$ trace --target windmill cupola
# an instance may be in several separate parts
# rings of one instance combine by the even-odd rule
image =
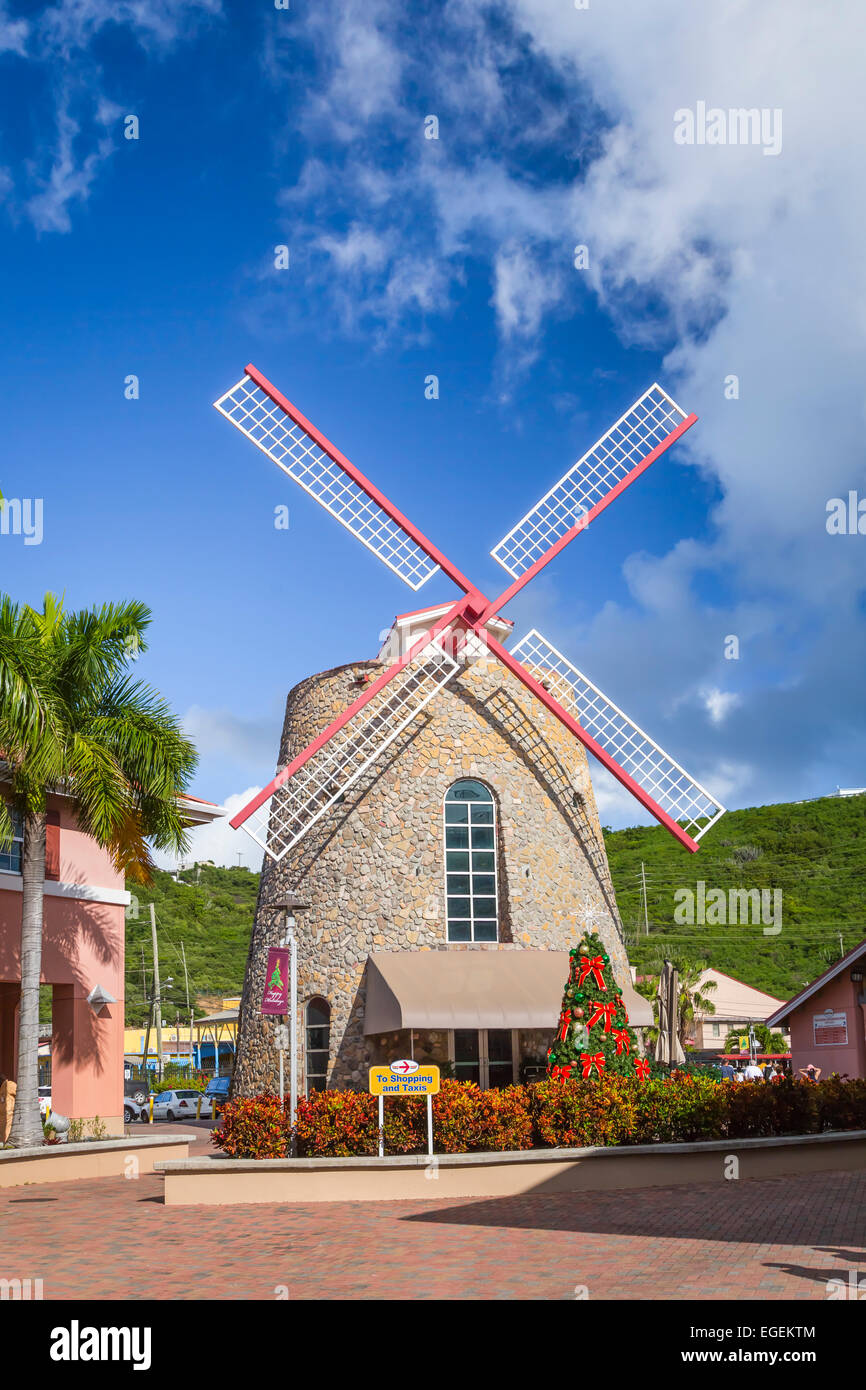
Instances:
[[[398,615],[386,633],[377,660],[384,665],[389,665],[407,654],[415,643],[438,621],[447,614],[452,605],[447,603]],[[485,630],[500,643],[505,642],[513,632],[513,621],[495,615],[485,625]]]

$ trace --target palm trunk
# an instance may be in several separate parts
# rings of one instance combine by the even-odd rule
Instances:
[[[19,1016],[16,1101],[9,1145],[16,1148],[43,1144],[43,1134],[38,1097],[39,993],[41,973],[46,842],[46,813],[42,811],[24,816],[22,858],[21,996]]]

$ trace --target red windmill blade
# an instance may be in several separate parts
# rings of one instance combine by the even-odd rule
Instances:
[[[491,552],[515,579],[508,590],[490,602],[403,514],[254,367],[248,366],[245,377],[215,403],[216,408],[411,587],[418,590],[440,567],[464,593],[429,630],[230,821],[233,828],[244,827],[272,858],[281,859],[371,765],[455,675],[460,663],[449,650],[456,630],[475,635],[664,826],[691,851],[725,808],[538,633],[533,631],[510,653],[494,640],[486,626],[503,606],[695,422],[656,383],[648,389]],[[535,671],[550,676],[543,684],[515,654],[520,648]],[[563,704],[549,692],[552,682],[563,692]]]

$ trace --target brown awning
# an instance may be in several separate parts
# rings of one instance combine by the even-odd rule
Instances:
[[[475,949],[419,952],[375,953],[368,957],[364,1033],[368,1035],[411,1029],[474,1028],[554,1028],[561,1006],[563,990],[569,971],[569,955],[563,951]],[[642,1027],[653,1023],[652,1006],[629,986],[622,989],[631,1025]]]

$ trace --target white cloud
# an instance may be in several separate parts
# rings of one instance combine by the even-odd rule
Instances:
[[[10,20],[4,5],[0,0],[0,52],[13,52],[37,70],[47,98],[34,105],[32,124],[35,134],[31,152],[20,159],[14,183],[5,169],[0,176],[0,191],[16,209],[22,209],[40,233],[69,233],[74,205],[86,203],[96,179],[114,149],[121,111],[105,94],[107,78],[96,55],[95,44],[105,29],[123,28],[143,49],[164,52],[189,37],[200,23],[221,14],[221,0],[58,0],[30,21]],[[49,124],[54,126],[53,140],[46,135]]]
[[[277,720],[266,717],[256,720],[245,719],[225,709],[215,709],[194,705],[189,708],[183,716],[182,722],[185,734],[194,744],[202,761],[210,759],[221,762],[227,759],[240,764],[271,766],[275,765],[278,736]]]
[[[741,698],[736,692],[724,692],[715,687],[704,687],[699,692],[699,697],[712,723],[716,725],[721,725],[733,709],[737,708],[741,702]]]
[[[226,815],[208,825],[196,827],[190,833],[190,849],[183,859],[184,863],[211,860],[218,866],[231,867],[243,866],[259,872],[262,861],[262,851],[244,830],[232,830],[229,823],[231,818],[256,795],[260,788],[252,785],[244,791],[232,794],[223,801]],[[178,863],[176,857],[157,853],[153,856],[159,868],[174,870]]]
[[[26,53],[26,44],[30,29],[28,22],[22,19],[13,19],[9,17],[8,10],[5,3],[0,3],[0,53],[13,53],[23,57]]]
[[[521,245],[508,244],[498,251],[494,260],[494,287],[493,300],[500,332],[504,338],[529,337],[536,339],[543,319],[561,296],[560,277],[543,271]]]

